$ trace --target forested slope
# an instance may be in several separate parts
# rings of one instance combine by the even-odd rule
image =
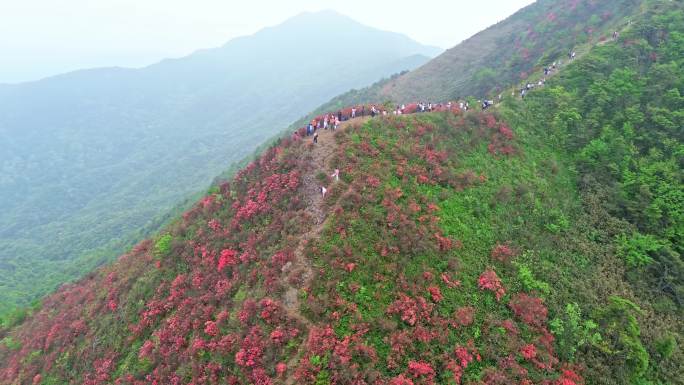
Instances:
[[[608,40],[614,31],[623,29],[647,7],[646,2],[638,0],[598,1],[584,0],[539,0],[509,17],[462,42],[415,70],[377,83],[369,87],[351,91],[335,97],[316,111],[326,111],[357,103],[377,103],[389,101],[399,103],[419,101],[434,102],[473,96],[477,99],[487,95],[494,96],[514,85],[524,82],[529,76],[556,61],[567,61],[567,54],[574,50],[581,56],[594,45]]]
[[[684,10],[680,2],[656,1],[614,42],[598,45],[522,100],[509,97],[489,111],[427,113],[350,122],[337,133],[323,132],[318,142],[283,139],[227,183],[220,184],[156,238],[141,243],[118,261],[47,298],[42,308],[20,325],[2,330],[0,382],[11,384],[115,383],[228,384],[679,384],[683,383],[682,249],[684,81]],[[329,176],[335,167],[342,171],[339,182]],[[319,194],[318,186],[328,186],[327,195]]]
[[[250,36],[235,38],[221,47],[199,51],[182,58],[168,60],[140,69],[107,68],[79,71],[28,83],[0,86],[0,272],[0,314],[16,305],[27,305],[63,284],[112,259],[168,220],[167,213],[195,193],[206,190],[212,179],[231,163],[239,161],[280,131],[283,125],[335,95],[354,87],[366,86],[376,79],[423,64],[440,50],[420,45],[404,36],[367,27],[332,11],[301,15]],[[361,41],[368,43],[351,50],[331,50],[311,61],[311,52],[323,51],[332,40],[345,47]]]

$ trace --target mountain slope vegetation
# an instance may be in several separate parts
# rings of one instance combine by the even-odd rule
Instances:
[[[18,325],[1,329],[0,382],[11,384],[147,384],[563,384],[684,384],[682,230],[684,206],[682,127],[684,116],[684,12],[681,2],[651,1],[617,40],[598,45],[522,100],[509,97],[490,111],[442,112],[352,120],[337,132],[322,131],[318,144],[283,138],[229,181],[218,185],[155,238],[140,243],[118,261],[47,297],[42,307]],[[334,169],[340,169],[340,181],[329,176]],[[329,186],[323,197],[317,187]]]
[[[623,28],[645,8],[642,0],[595,1],[571,0],[538,0],[506,19],[484,30],[443,53],[431,61],[411,72],[375,84],[369,87],[337,96],[316,111],[326,111],[357,103],[374,103],[390,101],[396,103],[451,100],[471,96],[497,95],[515,84],[526,81],[530,75],[555,61],[567,61],[567,54],[574,50],[581,55],[592,46],[609,38],[614,31]]]
[[[402,35],[372,29],[331,11],[301,15],[251,36],[234,39],[221,48],[200,51],[183,58],[164,61],[142,69],[106,68],[73,72],[35,82],[0,86],[0,273],[0,313],[13,305],[30,303],[63,282],[73,279],[118,255],[168,220],[168,211],[205,186],[230,163],[241,160],[282,129],[282,121],[291,121],[333,96],[354,87],[362,87],[382,77],[421,65],[439,50],[421,45]],[[331,40],[354,49],[325,49]]]

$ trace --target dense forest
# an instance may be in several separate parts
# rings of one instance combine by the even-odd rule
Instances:
[[[323,132],[318,144],[289,137],[280,140],[229,180],[220,183],[158,235],[135,246],[118,261],[47,297],[41,307],[0,329],[0,382],[11,384],[372,384],[407,385],[448,384],[684,384],[684,344],[682,235],[684,231],[684,6],[676,1],[647,1],[616,36],[593,46],[523,98],[507,93],[502,102],[486,111],[450,111],[354,120],[335,132]],[[329,174],[339,168],[339,181]],[[329,186],[322,196],[317,186]]]

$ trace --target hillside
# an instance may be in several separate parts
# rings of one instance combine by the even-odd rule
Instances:
[[[437,49],[420,45],[404,36],[363,26],[344,16],[328,11],[301,15],[250,36],[235,39],[218,48],[200,51],[184,58],[169,60],[141,69],[107,68],[79,71],[29,83],[0,86],[0,282],[0,314],[12,305],[26,304],[50,291],[61,283],[80,276],[124,251],[168,220],[167,212],[192,194],[204,189],[229,163],[241,160],[282,129],[282,122],[292,120],[339,93],[419,65],[438,53]],[[331,41],[354,50],[325,50]],[[310,54],[324,49],[325,55]]]
[[[415,70],[387,81],[379,82],[369,87],[338,95],[316,111],[326,111],[357,103],[367,103],[391,101],[395,103],[450,100],[471,96],[478,98],[488,94],[495,95],[510,87],[523,82],[530,75],[558,60],[566,61],[568,52],[575,50],[581,55],[592,46],[609,38],[614,31],[624,28],[642,10],[644,1],[638,0],[596,1],[586,0],[539,0],[506,19],[480,32],[452,48]]]
[[[322,131],[317,145],[294,136],[280,140],[228,182],[219,184],[155,238],[140,243],[117,261],[46,298],[41,308],[16,325],[0,330],[0,384],[378,384],[401,385],[452,384],[684,384],[684,343],[682,233],[684,229],[684,137],[684,9],[681,2],[651,1],[617,40],[595,46],[523,99],[509,97],[489,111],[439,112],[348,120],[337,132]],[[329,176],[335,168],[341,170],[339,182]],[[317,189],[327,185],[325,198]]]

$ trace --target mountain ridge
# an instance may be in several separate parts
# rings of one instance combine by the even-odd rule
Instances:
[[[294,29],[300,29],[300,25],[307,24],[306,28],[311,29],[310,24],[322,18],[325,22],[317,24],[319,27],[326,26],[330,23],[342,23],[355,29],[362,28],[367,32],[379,30],[356,21],[350,17],[330,9],[318,11],[304,12],[287,19],[276,25],[265,27],[252,34],[234,37],[219,46],[199,49],[188,54],[177,57],[165,58],[150,64],[138,67],[118,66],[117,65],[78,69],[71,71],[60,73],[29,81],[6,83],[0,83],[0,87],[21,85],[38,82],[57,77],[70,76],[84,72],[143,70],[160,65],[182,61],[195,56],[210,55],[219,53],[235,44],[239,44],[251,38],[265,36],[272,37],[274,30],[278,36],[282,33],[283,28]],[[431,58],[445,50],[441,48],[418,43],[415,54]],[[403,42],[417,43],[407,35],[396,32],[381,31],[385,34]]]
[[[316,60],[306,60],[310,51],[333,37],[340,39],[337,23],[343,23],[347,32],[352,33],[354,24],[377,45],[395,35],[356,24],[341,16],[331,19],[326,15],[326,28],[319,28],[316,37],[301,38],[296,29],[289,32],[275,29],[227,44],[208,53],[160,63],[141,69],[94,69],[60,75],[36,82],[0,87],[0,137],[4,150],[0,155],[0,197],[0,255],[3,287],[0,306],[5,308],[12,300],[27,304],[74,275],[65,271],[86,271],[125,250],[120,244],[130,246],[140,227],[153,228],[169,209],[206,185],[229,163],[240,160],[277,132],[279,122],[290,120],[337,93],[369,83],[378,78],[423,64],[428,58],[413,55],[423,49],[418,43],[400,38],[401,44],[388,44],[387,49],[377,52],[361,47],[362,58],[354,52],[334,51]],[[37,259],[53,261],[41,274],[47,276],[39,292],[34,292],[35,278],[29,265],[40,267]],[[269,41],[278,34],[277,49],[269,49]],[[177,180],[171,188],[164,185],[164,180]],[[62,260],[78,261],[61,267]]]
[[[321,106],[321,110],[340,108],[339,100],[343,100],[342,105],[383,101],[402,103],[418,100],[446,100],[474,96],[478,98],[497,95],[501,92],[523,82],[529,75],[538,71],[555,60],[566,60],[568,53],[581,47],[593,45],[611,35],[614,30],[623,28],[629,16],[640,11],[642,2],[635,0],[626,0],[612,3],[604,2],[542,0],[529,5],[505,19],[479,32],[444,52],[425,65],[411,72],[379,84],[340,95]]]

